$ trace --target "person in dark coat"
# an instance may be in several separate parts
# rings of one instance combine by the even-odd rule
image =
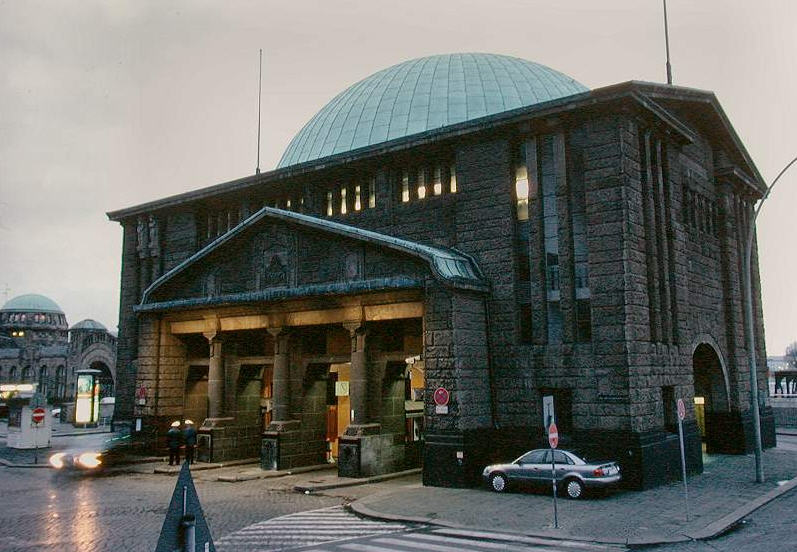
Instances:
[[[185,429],[183,430],[183,434],[185,445],[185,455],[186,461],[190,464],[194,464],[194,457],[197,440],[197,432],[191,419],[185,419]]]
[[[182,443],[183,437],[180,427],[180,421],[174,421],[167,433],[166,437],[169,450],[169,465],[180,465],[180,447]]]

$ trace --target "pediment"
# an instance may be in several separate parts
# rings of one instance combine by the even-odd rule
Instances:
[[[422,287],[426,277],[435,277],[475,289],[482,289],[481,273],[470,258],[451,250],[422,245],[326,220],[266,207],[155,281],[145,292],[137,310],[156,310],[156,305],[163,308],[220,303],[243,303],[273,300],[284,297],[330,293],[358,293],[365,290],[391,289],[398,287]]]

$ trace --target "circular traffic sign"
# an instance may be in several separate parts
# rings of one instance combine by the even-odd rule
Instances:
[[[677,402],[677,411],[678,417],[680,420],[684,420],[686,412],[685,410],[685,406],[683,400],[679,398]]]
[[[433,397],[435,404],[439,406],[444,406],[448,404],[450,399],[450,394],[448,390],[442,387],[438,387],[434,392]]]
[[[32,421],[37,424],[38,424],[45,420],[46,412],[44,408],[39,407],[32,410]]]
[[[555,449],[557,448],[559,439],[558,436],[558,429],[555,423],[552,423],[549,428],[548,435],[548,439],[550,448]]]

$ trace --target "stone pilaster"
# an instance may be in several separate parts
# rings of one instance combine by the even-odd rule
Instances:
[[[273,421],[285,421],[289,420],[290,403],[290,381],[288,350],[288,335],[284,332],[282,328],[269,328],[268,331],[274,338],[273,383],[273,389],[272,396],[274,404],[273,417]]]

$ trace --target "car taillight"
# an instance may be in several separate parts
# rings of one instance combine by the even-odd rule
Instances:
[[[593,475],[597,477],[601,477],[605,475],[603,468],[598,468],[593,471]]]

